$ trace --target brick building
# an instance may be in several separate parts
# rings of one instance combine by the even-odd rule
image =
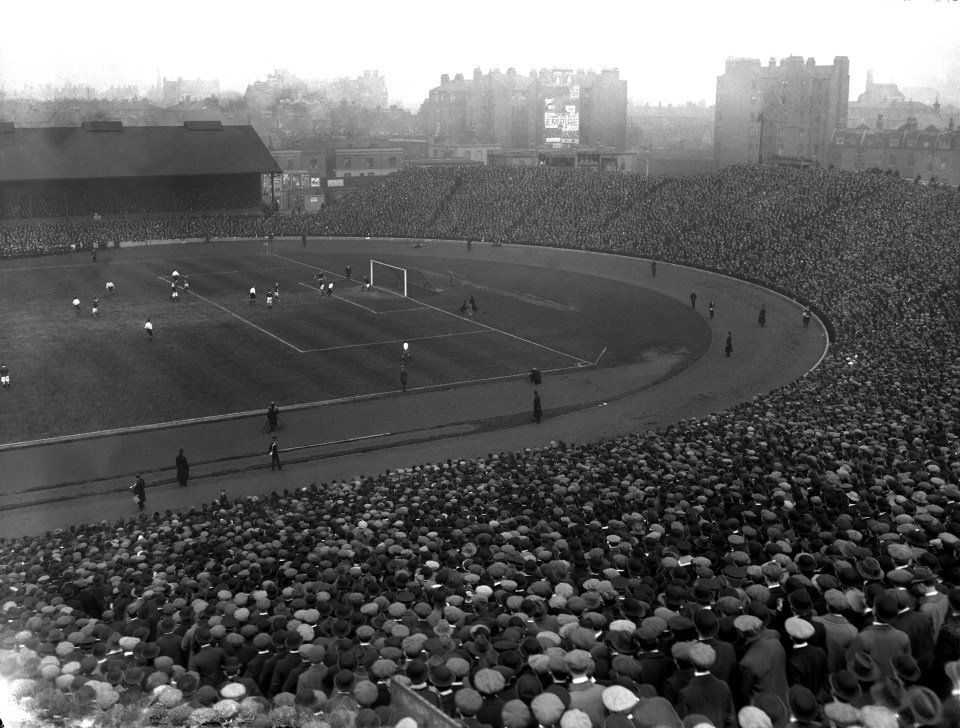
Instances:
[[[844,56],[835,57],[833,65],[818,66],[813,58],[793,56],[781,60],[779,66],[772,57],[766,67],[757,59],[727,59],[725,73],[717,79],[714,145],[715,164],[717,169],[734,164],[766,162],[776,157],[795,157],[820,162],[832,144],[834,130],[846,126],[849,91],[849,60]]]

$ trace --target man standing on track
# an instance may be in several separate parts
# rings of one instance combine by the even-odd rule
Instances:
[[[134,484],[130,488],[133,493],[138,505],[138,509],[143,512],[146,498],[145,489],[145,482],[142,477],[142,473],[138,473]]]
[[[732,332],[728,331],[728,333],[725,344],[725,356],[730,357],[733,350],[732,341]]]
[[[178,456],[176,458],[176,464],[177,476],[180,486],[183,487],[187,486],[189,477],[189,464],[181,448],[180,447]]]
[[[696,306],[697,295],[695,291],[690,292],[690,299],[692,308],[695,308]]]
[[[278,426],[279,415],[279,411],[274,402],[271,402],[267,412],[268,428],[268,432],[272,432],[276,430]]]
[[[268,450],[268,453],[271,458],[271,470],[277,469],[282,470],[282,467],[279,456],[279,450],[277,442],[277,437],[273,436],[271,444]]]
[[[542,418],[542,408],[540,396],[537,390],[535,390],[534,393],[533,412],[536,423],[539,424]]]

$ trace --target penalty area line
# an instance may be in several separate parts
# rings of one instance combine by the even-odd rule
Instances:
[[[487,331],[471,331],[469,332],[460,332],[427,336],[423,337],[380,341],[346,345],[306,350],[302,353],[310,353],[342,350],[356,348],[376,346],[389,344],[413,342],[435,339],[448,338],[459,336],[467,336],[491,333]]]
[[[582,357],[574,356],[520,336],[477,321],[470,321],[470,322],[491,332],[497,333],[514,339],[575,361],[579,367],[592,366],[590,362],[583,359]],[[422,306],[462,320],[463,317],[424,302],[420,302]],[[403,298],[401,294],[396,293],[387,289],[381,289],[396,296]]]
[[[212,306],[234,317],[264,334],[287,346],[297,352],[302,354],[304,351],[292,344],[277,336],[219,304],[212,301],[198,294],[191,289],[188,292],[199,299]],[[165,282],[170,282],[162,276],[157,277]]]

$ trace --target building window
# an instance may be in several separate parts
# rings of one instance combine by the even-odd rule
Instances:
[[[397,158],[395,157],[390,157],[389,160],[389,166],[392,167],[396,167],[397,165]]]
[[[373,157],[367,157],[366,160],[366,166],[369,170],[369,168],[373,168],[375,164],[375,161]]]
[[[940,170],[943,171],[947,169],[947,163],[946,159],[941,158],[940,163]]]
[[[312,158],[311,161],[311,166],[312,168],[316,168],[318,164],[318,162],[317,158]]]
[[[291,160],[287,160],[287,165],[288,169],[292,169],[293,168],[293,164]]]
[[[346,178],[352,176],[352,173],[350,172],[346,172],[342,175]]]
[[[341,167],[349,169],[352,165],[351,166],[352,159],[348,157],[344,158]]]

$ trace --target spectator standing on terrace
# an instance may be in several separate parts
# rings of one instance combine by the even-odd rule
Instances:
[[[807,328],[809,325],[811,317],[811,312],[808,306],[804,311],[802,316],[803,324],[803,328]]]
[[[714,318],[715,305],[713,301],[714,300],[710,300],[708,305],[709,313],[709,318],[712,319]]]
[[[271,470],[277,469],[282,470],[282,467],[279,456],[279,450],[276,436],[273,436],[268,452],[271,458]]]
[[[731,357],[730,356],[733,350],[732,341],[732,332],[728,331],[728,332],[725,344],[725,353],[727,357]]]
[[[766,310],[765,305],[762,305],[759,312],[758,318],[758,322],[761,328],[765,327],[766,319]]]
[[[143,511],[144,509],[146,497],[145,488],[145,482],[142,476],[142,473],[138,473],[134,484],[129,488],[133,493],[138,505],[138,510]]]
[[[695,308],[696,306],[697,295],[695,291],[691,291],[690,295],[690,299],[692,308]]]
[[[9,371],[8,367],[4,364],[0,362],[0,385],[5,389],[9,389],[11,388]]]
[[[148,337],[148,341],[152,343],[153,335],[153,326],[150,319],[148,318],[144,326],[144,330],[146,331]]]
[[[542,415],[542,410],[541,399],[539,394],[537,390],[534,391],[533,411],[534,417],[537,424],[541,423]]]
[[[182,448],[181,447],[175,461],[176,462],[177,478],[181,487],[187,486],[189,477],[189,464],[185,456]]]
[[[652,277],[656,277],[657,267],[656,261],[651,261],[650,265],[651,275]]]
[[[307,241],[307,236],[306,232],[302,232],[301,235],[302,247],[306,247]]]
[[[91,251],[91,261],[95,264],[97,260],[96,251],[95,249]]]

